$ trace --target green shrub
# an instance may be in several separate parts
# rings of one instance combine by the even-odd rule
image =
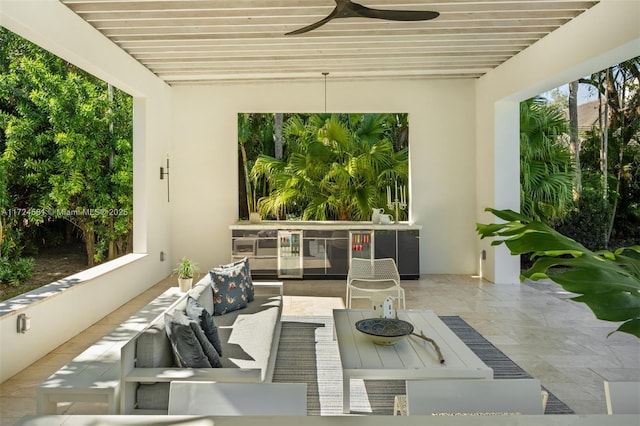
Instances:
[[[35,259],[24,257],[11,260],[1,256],[0,261],[0,282],[17,285],[30,279],[35,269]]]
[[[605,237],[610,219],[610,207],[603,202],[602,195],[596,191],[590,190],[584,190],[575,209],[566,216],[561,224],[555,226],[556,231],[575,240],[590,250],[595,251],[606,248],[605,241]]]
[[[12,268],[11,264],[8,259],[4,257],[0,257],[0,283],[8,283],[12,282],[11,277],[12,279]]]

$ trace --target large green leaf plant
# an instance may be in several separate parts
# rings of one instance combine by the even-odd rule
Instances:
[[[561,234],[545,224],[510,210],[499,210],[488,208],[485,209],[506,222],[491,224],[477,224],[476,229],[481,238],[496,237],[492,245],[499,245],[504,243],[513,255],[530,254],[534,263],[532,267],[522,273],[521,279],[537,280],[548,278],[561,286],[567,291],[577,294],[573,301],[585,303],[599,319],[609,321],[622,323],[615,331],[631,334],[640,338],[640,245],[621,248],[613,252],[605,250],[592,252],[576,241]]]

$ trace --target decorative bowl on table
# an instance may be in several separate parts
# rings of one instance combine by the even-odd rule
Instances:
[[[383,345],[393,345],[405,337],[411,334],[414,329],[413,325],[408,322],[402,320],[390,318],[370,318],[357,321],[355,325],[356,329],[368,337],[374,344]]]

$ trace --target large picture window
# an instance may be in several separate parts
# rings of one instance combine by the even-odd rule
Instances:
[[[0,28],[0,299],[6,299],[131,252],[133,244],[133,145],[132,96],[7,30]]]
[[[387,213],[395,213],[388,203],[389,198],[395,199],[397,193],[408,204],[408,150],[409,137],[408,114],[404,113],[313,113],[239,113],[238,118],[239,179],[239,218],[247,219],[250,212],[259,212],[263,219],[285,220],[370,220],[373,208],[382,208]],[[399,220],[407,220],[408,208],[400,211]]]

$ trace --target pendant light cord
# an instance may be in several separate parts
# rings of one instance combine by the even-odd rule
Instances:
[[[321,73],[324,77],[324,111],[326,114],[327,110],[327,75],[330,73],[326,72]]]

